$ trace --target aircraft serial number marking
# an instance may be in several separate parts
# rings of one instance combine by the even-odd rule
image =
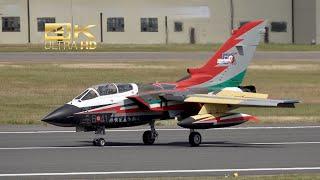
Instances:
[[[93,124],[106,123],[104,124],[113,123],[123,123],[132,122],[136,122],[141,120],[141,117],[137,116],[114,116],[114,114],[106,113],[108,114],[100,114],[96,115],[96,114],[91,115],[87,115],[82,119],[80,123],[83,124]]]

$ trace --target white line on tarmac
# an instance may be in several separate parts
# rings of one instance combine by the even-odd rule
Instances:
[[[228,130],[254,130],[273,129],[311,129],[320,128],[320,126],[273,126],[275,127],[272,126],[268,127],[234,127],[224,128],[220,128],[206,129],[209,130],[219,131]],[[71,130],[61,130],[59,131],[1,131],[0,134],[32,134],[59,133],[73,133],[77,131]],[[140,132],[145,131],[150,129],[108,129],[105,131],[110,132]],[[156,130],[159,131],[189,131],[189,129],[177,128],[166,129],[164,128],[160,128]]]
[[[296,145],[311,144],[320,144],[320,142],[268,142],[264,143],[258,142],[260,143],[242,143],[242,144],[249,145]],[[206,143],[202,144],[203,145],[213,145],[211,144],[204,144]],[[241,144],[241,142],[239,143]]]
[[[320,167],[286,167],[284,168],[260,168],[230,169],[201,169],[193,170],[195,169],[187,170],[164,170],[142,171],[115,171],[93,172],[72,172],[50,173],[26,173],[4,174],[0,174],[0,177],[13,177],[34,176],[65,176],[86,175],[114,175],[135,174],[154,174],[175,173],[205,173],[226,172],[253,172],[274,171],[295,171],[316,170],[320,170]]]
[[[33,150],[50,149],[83,149],[98,148],[102,148],[104,147],[87,146],[73,146],[75,147],[69,146],[65,146],[57,147],[51,146],[53,147],[47,146],[40,147],[42,146],[38,147],[12,147],[0,148],[0,150]],[[136,146],[104,146],[107,148],[123,148],[134,147],[138,147]]]
[[[320,144],[320,142],[273,142],[269,143],[250,143],[248,144],[259,145],[290,145],[305,144]]]
[[[102,148],[134,148],[143,146],[143,145],[143,144],[139,145],[132,145],[128,146],[116,145],[109,146],[107,145],[104,147],[86,146],[73,146],[75,147],[69,146],[56,146],[58,147],[52,146],[46,146],[40,147],[42,146],[36,147],[6,147],[0,148],[0,150],[34,150],[53,149],[79,149]],[[244,143],[240,142],[241,144],[250,145],[296,145],[315,144],[320,144],[320,142],[270,142],[262,143],[264,142],[252,143]],[[201,145],[215,145],[214,143],[210,144],[207,144],[205,143]],[[153,147],[151,146],[144,146],[145,147]],[[227,143],[226,145],[228,145]],[[168,146],[170,146],[169,144]]]
[[[66,133],[77,132],[75,131],[1,131],[0,134],[39,134],[54,133]]]
[[[0,148],[0,150],[29,150],[44,149],[82,149],[93,148],[93,145],[92,147],[88,146],[82,146],[78,147],[12,147],[4,148]]]

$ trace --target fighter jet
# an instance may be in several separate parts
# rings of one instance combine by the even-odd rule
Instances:
[[[103,136],[105,133],[106,129],[136,126],[146,124],[150,124],[150,130],[145,131],[142,138],[145,145],[149,145],[154,144],[158,134],[155,128],[155,121],[162,120],[176,119],[178,126],[190,129],[189,142],[191,146],[199,146],[202,141],[201,134],[195,130],[199,129],[220,128],[238,125],[251,120],[256,120],[256,117],[246,114],[234,112],[233,110],[240,107],[285,107],[292,108],[300,101],[294,100],[284,100],[268,99],[268,94],[257,93],[255,86],[251,85],[247,86],[241,86],[249,64],[259,43],[261,34],[265,32],[266,21],[262,20],[256,20],[248,23],[233,31],[232,35],[208,61],[201,68],[191,68],[187,69],[188,75],[180,80],[173,82],[152,83],[148,84],[126,83],[109,83],[92,86],[69,102],[55,110],[43,118],[42,121],[58,126],[69,127],[76,127],[76,131],[93,131],[101,137],[93,139],[93,145],[100,146],[104,146],[106,142]]]

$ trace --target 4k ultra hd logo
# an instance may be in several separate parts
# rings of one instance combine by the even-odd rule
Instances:
[[[48,50],[92,50],[96,49],[97,45],[95,38],[90,32],[89,29],[93,27],[95,27],[95,25],[88,25],[84,27],[80,27],[79,25],[74,25],[73,30],[72,32],[72,27],[71,23],[46,23],[45,26],[45,49]],[[81,34],[82,34],[86,40],[84,40],[78,41],[80,33]]]

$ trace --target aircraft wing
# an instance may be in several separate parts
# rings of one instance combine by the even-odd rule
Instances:
[[[139,106],[145,109],[149,109],[150,107],[148,103],[142,98],[139,96],[136,95],[127,97],[129,99],[134,102]]]
[[[229,96],[210,95],[208,94],[192,94],[194,95],[190,95],[183,101],[188,102],[190,102],[208,104],[221,104],[238,106],[265,107],[286,107],[293,108],[295,103],[299,103],[299,101],[295,100],[283,100],[269,99],[262,97],[250,97],[243,96],[245,97]],[[253,94],[255,93],[250,93]]]
[[[161,94],[159,95],[160,99],[167,101],[173,101],[184,102],[184,101],[186,97],[185,95],[181,95],[167,94]]]

